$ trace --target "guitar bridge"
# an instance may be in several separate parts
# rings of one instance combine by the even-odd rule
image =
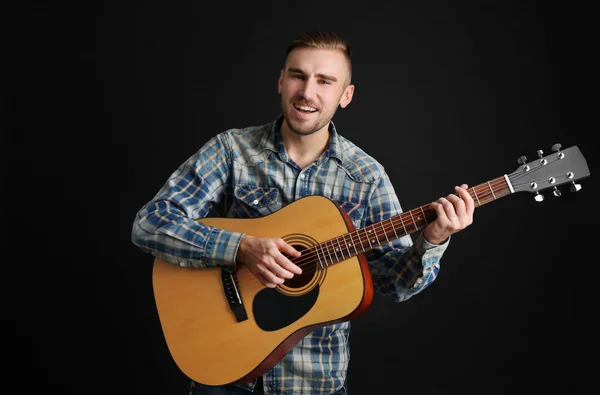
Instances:
[[[234,273],[230,273],[222,269],[221,270],[221,276],[224,290],[229,306],[235,317],[238,322],[244,321],[248,319],[247,313],[239,292],[236,278]]]

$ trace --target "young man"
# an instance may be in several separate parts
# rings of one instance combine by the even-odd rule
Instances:
[[[348,44],[331,32],[310,32],[289,43],[285,65],[279,76],[278,89],[282,99],[281,115],[273,122],[257,127],[228,130],[212,138],[175,171],[155,197],[139,210],[133,225],[132,242],[144,250],[169,263],[198,269],[219,267],[232,274],[242,264],[267,288],[275,288],[302,272],[302,268],[292,262],[302,254],[281,238],[263,238],[204,225],[201,220],[208,216],[243,218],[266,216],[301,198],[311,195],[322,195],[340,204],[358,230],[403,212],[383,165],[339,134],[331,120],[338,107],[347,108],[353,97],[355,87],[351,83],[352,66]],[[436,278],[441,258],[449,243],[450,235],[470,225],[473,219],[474,203],[464,184],[455,193],[430,204],[437,217],[428,223],[414,242],[409,234],[366,252],[374,288],[398,303],[422,291]],[[271,394],[346,394],[346,376],[349,359],[349,321],[317,328],[303,338],[278,363],[259,379],[244,383],[213,387],[192,383],[191,394],[241,394],[249,392]]]

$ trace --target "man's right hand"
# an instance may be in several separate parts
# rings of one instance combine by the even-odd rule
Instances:
[[[245,235],[242,239],[237,253],[236,260],[246,265],[249,269],[259,280],[266,287],[273,288],[294,276],[294,274],[302,274],[302,269],[290,261],[287,256],[294,258],[300,257],[301,253],[288,244],[282,238],[261,238]]]

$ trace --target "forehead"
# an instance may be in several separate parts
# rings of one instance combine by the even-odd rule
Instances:
[[[299,69],[308,74],[323,74],[335,76],[341,79],[346,77],[349,73],[349,64],[344,54],[341,50],[333,49],[297,48],[289,52],[286,63],[286,70],[292,68]]]

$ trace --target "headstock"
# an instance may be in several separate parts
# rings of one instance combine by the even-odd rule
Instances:
[[[511,190],[513,192],[527,191],[535,194],[535,200],[539,202],[544,201],[544,196],[539,192],[549,189],[553,189],[553,195],[557,197],[561,195],[561,190],[557,187],[567,185],[571,192],[576,192],[581,189],[581,185],[575,182],[589,176],[590,172],[586,160],[576,145],[561,151],[561,144],[554,144],[551,149],[553,153],[544,157],[542,149],[537,151],[538,159],[528,162],[526,157],[522,156],[518,159],[519,167],[512,173],[507,176],[510,182]]]

